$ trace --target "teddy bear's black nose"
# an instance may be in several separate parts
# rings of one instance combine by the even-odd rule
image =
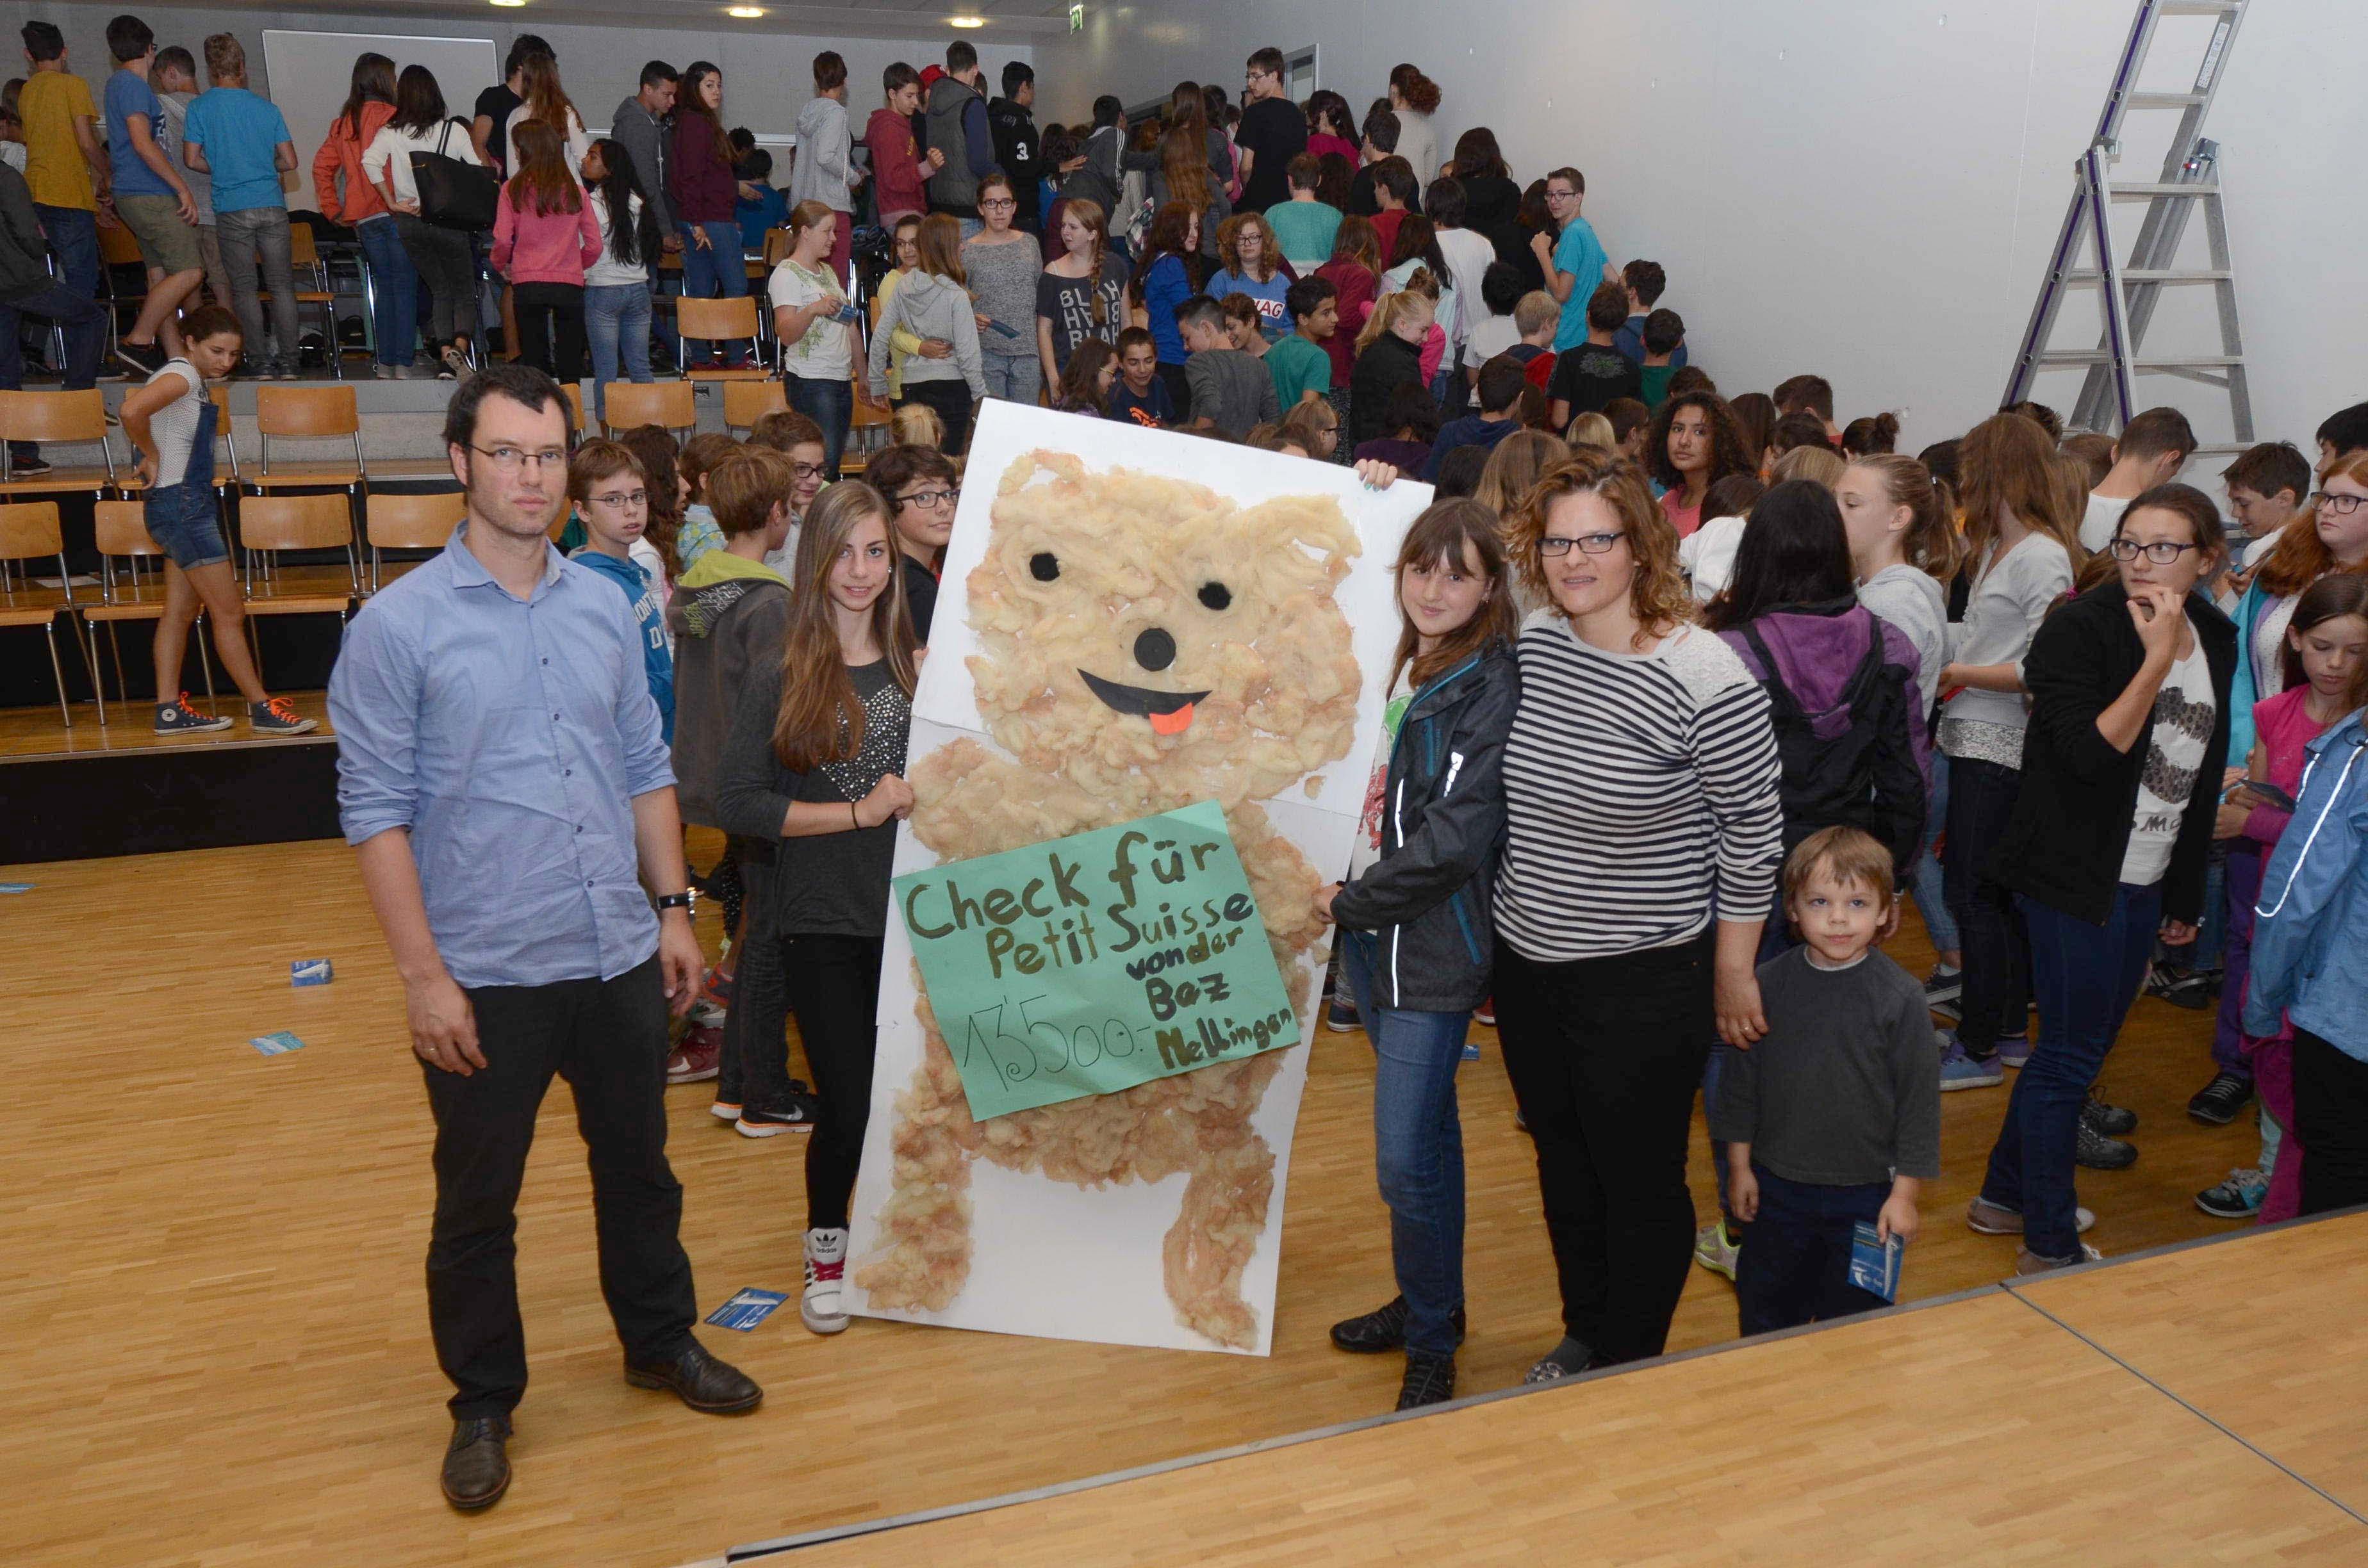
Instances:
[[[1134,643],[1133,655],[1139,665],[1147,671],[1155,672],[1166,669],[1174,662],[1177,651],[1173,637],[1163,629],[1154,628],[1140,633]]]

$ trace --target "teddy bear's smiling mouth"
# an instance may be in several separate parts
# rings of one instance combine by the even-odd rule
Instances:
[[[1088,687],[1106,706],[1121,714],[1146,716],[1156,733],[1169,735],[1182,733],[1191,723],[1196,704],[1209,696],[1209,691],[1187,692],[1158,691],[1109,681],[1081,668],[1077,672]]]

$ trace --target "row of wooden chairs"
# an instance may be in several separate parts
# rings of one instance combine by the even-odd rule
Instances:
[[[340,345],[326,258],[319,249],[311,225],[301,222],[290,223],[290,261],[300,329],[307,312],[320,312],[324,355],[334,376],[342,381],[345,354],[371,352],[372,344]],[[127,312],[136,312],[147,299],[144,283],[135,286],[118,279],[115,268],[134,268],[145,278],[145,263],[135,236],[127,226],[118,225],[98,228],[103,300],[108,306],[109,349]],[[291,365],[298,355],[295,344],[281,346]],[[273,296],[268,289],[257,295],[267,305]],[[370,320],[366,310],[364,318],[366,339]]]

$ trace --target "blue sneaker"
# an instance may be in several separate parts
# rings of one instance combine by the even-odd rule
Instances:
[[[1360,1028],[1360,1019],[1351,998],[1343,991],[1336,991],[1330,1000],[1326,1016],[1326,1028],[1335,1032],[1354,1032]]]
[[[1998,1061],[2005,1067],[2019,1070],[2025,1065],[2032,1052],[2032,1043],[2027,1033],[2000,1036],[1996,1042]]]
[[[1941,1058],[1939,1087],[1942,1092],[1998,1085],[2003,1083],[2004,1070],[1998,1053],[1978,1058],[1969,1053],[1952,1033],[1945,1037],[1947,1044]]]
[[[210,716],[194,710],[189,704],[187,693],[179,693],[174,700],[156,704],[153,731],[159,735],[215,732],[230,729],[233,722],[227,716]]]

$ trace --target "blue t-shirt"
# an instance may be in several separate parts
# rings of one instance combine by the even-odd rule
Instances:
[[[786,199],[781,192],[768,184],[758,184],[758,198],[753,200],[735,195],[734,216],[740,227],[745,250],[753,253],[763,253],[768,231],[787,224],[789,210]],[[840,222],[851,222],[851,215],[842,214]]]
[[[161,102],[142,75],[128,68],[116,71],[108,79],[104,90],[103,109],[114,187],[119,194],[172,196],[172,187],[136,154],[127,122],[135,115],[147,119],[152,142],[161,144],[164,133],[164,119]]]
[[[213,181],[213,206],[217,213],[285,205],[280,173],[274,165],[274,151],[279,143],[293,141],[281,111],[271,101],[243,88],[215,86],[191,102],[185,120],[184,147],[199,146],[211,168]]]
[[[1554,250],[1554,267],[1557,272],[1569,274],[1575,278],[1569,298],[1564,302],[1554,340],[1557,353],[1584,342],[1587,335],[1587,304],[1596,290],[1604,282],[1603,270],[1609,257],[1590,224],[1582,217],[1574,217],[1562,233]]]
[[[1642,367],[1646,354],[1643,345],[1643,330],[1646,317],[1633,314],[1614,335],[1613,347],[1622,357]],[[1671,356],[1669,366],[1674,369],[1688,365],[1688,347],[1681,341]]]
[[[1247,294],[1258,306],[1262,336],[1270,344],[1277,342],[1292,329],[1284,301],[1292,280],[1279,269],[1263,284],[1250,276],[1236,274],[1226,268],[1212,273],[1203,290],[1209,296],[1221,301],[1233,293]]]

